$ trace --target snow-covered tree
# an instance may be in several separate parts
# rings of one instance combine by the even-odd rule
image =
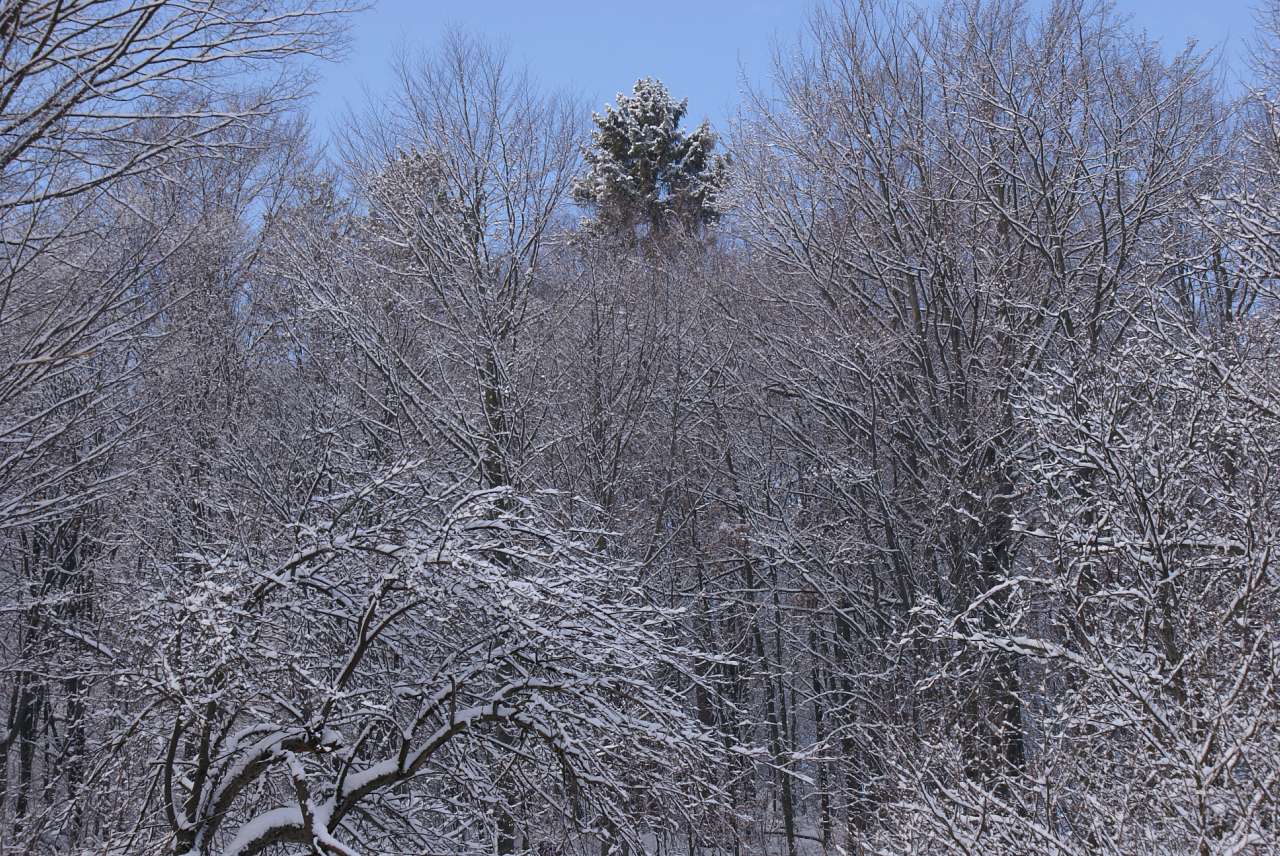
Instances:
[[[697,230],[716,221],[720,215],[718,201],[727,177],[727,157],[716,153],[717,137],[706,120],[690,132],[679,127],[688,110],[687,99],[676,102],[661,81],[644,77],[635,83],[632,94],[618,93],[615,105],[606,105],[604,114],[593,114],[592,143],[583,150],[588,170],[574,182],[574,200],[595,211],[595,222],[608,230],[628,230],[642,225],[657,234],[676,228]]]
[[[678,818],[685,793],[714,797],[699,779],[716,748],[660,675],[694,666],[674,637],[671,617],[637,600],[618,581],[625,576],[569,533],[550,526],[534,502],[499,492],[431,487],[431,474],[404,460],[367,481],[315,498],[307,524],[279,541],[279,555],[267,545],[206,543],[175,566],[158,567],[154,608],[139,620],[137,639],[155,640],[153,668],[139,678],[136,690],[152,711],[163,768],[159,804],[178,853],[248,856],[286,842],[330,854],[419,848],[431,852],[490,852],[503,820],[512,819],[512,843],[528,847],[556,835],[563,853],[601,836],[639,844],[638,836]]]
[[[338,22],[320,0],[0,0],[0,850],[41,854],[447,853],[508,856],[758,856],[980,854],[998,856],[1278,856],[1280,671],[1278,294],[1277,0],[1259,17],[1256,81],[1237,104],[1224,103],[1210,59],[1192,47],[1174,55],[1130,29],[1107,3],[947,0],[941,6],[862,0],[817,9],[802,41],[776,55],[772,88],[750,91],[729,158],[657,80],[642,80],[594,120],[572,100],[544,90],[503,52],[462,34],[394,63],[394,84],[336,136],[333,161],[310,146],[297,99],[307,74],[280,59],[333,48]],[[731,216],[734,241],[708,227]]]

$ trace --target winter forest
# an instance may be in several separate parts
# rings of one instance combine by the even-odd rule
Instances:
[[[321,146],[308,127],[314,65],[341,55],[354,9],[332,0],[0,0],[0,851],[6,854],[775,856],[1272,856],[1280,840],[1280,1],[1265,0],[1245,63],[1151,42],[1115,7],[1093,0],[828,1],[777,47],[771,78],[745,82],[736,118],[719,128],[646,71],[604,107],[549,90],[512,53],[459,30],[394,59],[394,82]]]

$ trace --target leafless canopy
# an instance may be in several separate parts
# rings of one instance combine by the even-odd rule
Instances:
[[[692,228],[604,228],[573,201],[594,167],[625,184],[627,152],[592,150],[588,109],[543,87],[505,51],[459,33],[394,61],[394,81],[316,152],[301,111],[312,62],[341,54],[346,5],[302,0],[0,0],[0,850],[6,853],[180,854],[375,853],[1105,856],[1280,856],[1280,343],[1275,286],[1280,275],[1280,5],[1260,9],[1249,85],[1230,101],[1219,57],[1151,42],[1104,2],[846,0],[817,8],[798,40],[779,43],[772,82],[748,91],[732,129],[694,131],[715,173],[714,212]],[[665,83],[637,87],[674,117]],[[643,147],[651,122],[615,134]],[[622,183],[613,197],[662,206]]]

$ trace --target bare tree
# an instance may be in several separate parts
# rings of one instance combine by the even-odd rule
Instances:
[[[299,112],[309,61],[341,47],[341,9],[306,0],[0,0],[0,809],[0,847],[31,852],[195,854],[424,852],[625,856],[900,854],[1267,856],[1276,853],[1280,723],[1276,643],[1277,271],[1276,9],[1261,11],[1252,88],[1227,104],[1212,54],[1165,51],[1099,1],[957,0],[934,6],[851,0],[815,10],[802,40],[777,52],[773,89],[749,94],[723,164],[704,125],[686,147],[672,124],[682,111],[651,81],[606,123],[608,156],[582,158],[587,115],[573,100],[546,92],[503,51],[460,34],[394,62],[394,83],[339,133],[333,161],[311,147]],[[683,202],[715,201],[693,229],[669,211],[647,239],[585,223],[574,203],[610,208],[652,171],[704,168]],[[646,139],[670,150],[652,163],[635,150]]]
[[[155,350],[158,318],[185,294],[156,287],[195,223],[185,222],[175,194],[149,194],[166,181],[183,179],[182,166],[270,145],[261,129],[304,90],[305,76],[281,63],[298,54],[324,55],[339,44],[339,9],[308,3],[92,2],[5,2],[0,9],[0,355],[0,543],[4,544],[3,614],[13,618],[4,631],[5,727],[0,737],[0,829],[24,846],[68,846],[80,834],[87,798],[84,785],[91,693],[84,677],[96,670],[75,657],[87,648],[90,658],[108,649],[97,641],[110,559],[119,542],[117,503],[137,471],[137,443],[153,413],[139,392],[147,359]]]

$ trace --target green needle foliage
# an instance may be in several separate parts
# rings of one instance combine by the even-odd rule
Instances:
[[[595,125],[591,145],[583,151],[589,169],[574,183],[574,200],[594,211],[593,225],[607,232],[662,234],[677,228],[695,233],[716,222],[721,214],[716,201],[727,180],[728,158],[715,153],[717,137],[706,120],[690,133],[679,127],[688,110],[687,99],[676,102],[662,82],[647,77],[637,81],[630,96],[619,92],[616,106],[606,105],[604,114],[592,114]]]

